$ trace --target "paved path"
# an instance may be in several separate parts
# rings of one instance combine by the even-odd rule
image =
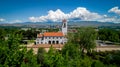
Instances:
[[[116,45],[111,45],[109,46],[98,46],[94,49],[97,51],[111,51],[116,50],[120,50],[120,46]]]
[[[65,45],[59,44],[50,45],[48,44],[41,44],[39,45],[30,45],[26,47],[31,48],[37,48],[41,47],[46,48],[50,48],[52,46],[54,48],[61,48]]]
[[[38,48],[41,47],[45,48],[46,51],[48,51],[51,46],[56,49],[61,50],[64,45],[60,44],[51,45],[45,44],[36,45],[32,44],[31,44],[27,45],[27,47],[28,51],[29,49],[33,48],[35,54],[37,54]],[[114,45],[110,45],[112,46],[98,46],[94,49],[99,52],[100,51],[107,51],[120,50],[120,46]]]

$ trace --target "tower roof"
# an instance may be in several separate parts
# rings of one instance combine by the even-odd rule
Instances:
[[[67,22],[67,20],[65,19],[63,19],[62,22]]]

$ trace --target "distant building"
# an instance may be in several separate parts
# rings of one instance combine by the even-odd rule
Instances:
[[[38,34],[36,40],[36,44],[65,44],[67,41],[66,34],[67,36],[67,20],[64,19],[62,22],[62,27],[61,31],[55,32],[46,32]]]

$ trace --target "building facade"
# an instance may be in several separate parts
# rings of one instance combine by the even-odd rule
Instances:
[[[38,34],[36,40],[36,44],[65,44],[67,41],[66,34],[67,36],[67,21],[64,19],[62,23],[62,27],[61,31],[57,32],[46,32]]]

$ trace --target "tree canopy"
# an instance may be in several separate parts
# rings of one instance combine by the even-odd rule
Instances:
[[[19,32],[18,28],[17,30],[8,31],[10,32],[6,33],[5,29],[0,30],[3,32],[0,32],[1,36],[0,34],[0,67],[119,67],[120,65],[120,51],[112,51],[100,52],[92,51],[93,48],[95,48],[95,43],[96,35],[97,35],[95,30],[94,29],[89,27],[90,28],[81,28],[77,29],[77,32],[73,34],[74,33],[69,33],[67,37],[68,37],[68,41],[61,50],[58,50],[54,48],[53,49],[52,45],[47,53],[44,48],[39,48],[37,54],[35,54],[33,53],[33,49],[27,50],[27,48],[22,46],[19,46],[22,44],[18,41],[21,41],[24,36],[21,34],[17,32]],[[7,39],[2,38],[2,37],[6,37],[6,34],[10,34],[9,35]],[[109,35],[116,35],[111,33],[110,33]],[[85,49],[88,52],[87,54],[85,51]],[[99,31],[100,36],[102,35]],[[115,38],[113,37],[108,37],[111,38]],[[107,35],[105,36],[108,36],[108,32]],[[89,53],[91,54],[88,54]]]

